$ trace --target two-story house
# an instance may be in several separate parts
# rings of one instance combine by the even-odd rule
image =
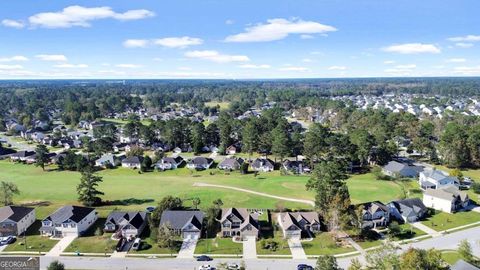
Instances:
[[[284,238],[301,238],[303,233],[310,236],[313,232],[314,233],[321,231],[322,225],[319,214],[316,212],[288,212],[284,213],[279,213],[277,217],[278,221],[283,233]]]
[[[34,223],[36,219],[35,210],[34,208],[15,206],[6,206],[0,208],[0,237],[11,236],[17,236],[22,234]]]
[[[362,204],[363,208],[363,218],[362,216],[363,221],[362,228],[371,228],[384,227],[388,225],[390,215],[388,207],[382,203],[378,201],[369,202]]]
[[[254,212],[250,212],[243,208],[229,208],[225,209],[222,209],[221,217],[219,221],[221,224],[221,235],[224,237],[240,237],[243,239],[247,237],[258,237],[259,233],[258,213]]]
[[[470,200],[468,195],[466,192],[460,191],[457,187],[453,186],[449,186],[444,188],[436,189],[429,189],[424,192],[423,197],[423,202],[426,207],[432,208],[441,211],[449,213],[455,212],[465,208],[470,204]]]
[[[456,185],[458,183],[458,179],[454,177],[450,176],[445,172],[440,170],[432,169],[430,170],[425,170],[419,173],[419,183],[420,187],[424,190],[431,189],[437,189],[452,185]]]
[[[97,219],[97,213],[94,208],[85,207],[68,205],[60,208],[46,218],[42,220],[42,225],[39,230],[41,235],[54,237],[75,236],[80,236],[94,224]]]
[[[113,232],[116,239],[123,237],[126,238],[133,238],[139,236],[142,232],[146,226],[147,222],[146,212],[132,212],[116,211],[112,211],[107,218],[104,227],[104,232]]]

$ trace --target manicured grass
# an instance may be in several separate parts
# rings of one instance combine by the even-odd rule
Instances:
[[[393,237],[393,240],[396,241],[408,240],[409,239],[421,236],[426,235],[426,233],[414,227],[407,223],[400,225],[401,231],[401,233]]]
[[[23,235],[18,237],[15,242],[7,246],[4,251],[22,251],[33,252],[31,251],[40,252],[47,252],[53,248],[58,241],[59,240],[53,240],[46,237],[40,235],[39,230],[41,226],[41,221],[37,220],[35,223],[30,226],[26,233],[26,242]]]
[[[256,243],[257,254],[262,255],[291,255],[290,249],[288,245],[288,241],[285,239],[283,239],[282,232],[278,231],[274,231],[274,236],[270,238],[265,238],[263,239],[270,240],[274,239],[273,240],[278,243],[278,246],[276,250],[264,249],[262,247],[261,243],[262,239],[259,239]]]
[[[293,209],[306,209],[311,207],[305,204],[284,201],[237,191],[220,188],[202,187],[193,187],[195,182],[225,185],[253,190],[275,195],[301,199],[314,200],[314,191],[305,191],[305,185],[310,176],[281,176],[279,171],[268,173],[260,173],[256,178],[253,173],[243,175],[237,172],[228,173],[217,169],[202,171],[191,171],[185,168],[162,172],[152,172],[140,174],[135,170],[119,168],[111,170],[104,170],[97,173],[105,180],[99,186],[101,190],[105,192],[104,200],[110,201],[110,205],[101,207],[98,211],[107,213],[115,208],[126,209],[143,209],[147,206],[155,205],[158,200],[167,195],[173,195],[181,197],[188,206],[192,197],[199,197],[202,203],[199,208],[207,208],[214,199],[221,198],[225,207],[270,208],[275,208],[279,202],[285,207]],[[43,209],[38,209],[37,215],[41,218],[49,214],[61,205],[68,204],[78,204],[76,188],[79,182],[80,176],[79,172],[57,171],[53,167],[44,172],[41,168],[30,165],[12,163],[7,161],[0,161],[0,179],[15,182],[22,193],[14,197],[15,202],[22,203],[42,202]],[[376,180],[372,174],[353,175],[347,182],[353,203],[358,203],[375,200],[386,202],[401,197],[402,193],[400,186],[394,182]]]
[[[352,252],[356,250],[352,247],[344,247],[337,245],[332,235],[326,232],[321,233],[317,233],[312,241],[302,241],[302,245],[307,256],[308,255],[331,255]]]
[[[451,265],[455,264],[457,261],[461,259],[461,258],[460,254],[456,251],[452,251],[454,250],[450,251],[443,251],[442,253],[442,257],[444,261]]]
[[[467,212],[459,212],[452,214],[447,213],[438,211],[436,211],[435,215],[429,217],[421,223],[437,231],[441,231],[461,226],[480,221],[480,214],[476,212],[471,211]]]
[[[65,252],[95,253],[110,253],[114,251],[117,243],[118,242],[111,239],[112,233],[105,233],[101,235],[95,235],[96,229],[102,229],[105,223],[105,218],[99,218],[95,223],[86,233],[86,234],[76,239],[66,248]]]
[[[207,107],[216,107],[218,105],[222,111],[223,110],[224,110],[229,108],[230,102],[216,101],[209,101],[211,102],[206,102],[205,105]]]
[[[195,254],[223,254],[242,255],[242,247],[243,247],[242,243],[233,242],[231,238],[224,238],[218,237],[211,239],[200,239],[197,244],[195,251]]]
[[[152,239],[148,238],[142,238],[142,241],[139,250],[136,251],[132,250],[129,252],[132,254],[178,254],[179,251],[182,244],[182,240],[179,238],[176,240],[171,249],[169,248],[163,248],[159,247],[157,243],[155,243]]]

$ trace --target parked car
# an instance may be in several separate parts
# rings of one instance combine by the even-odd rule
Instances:
[[[238,264],[234,263],[228,263],[227,265],[227,269],[230,270],[239,270],[240,268]]]
[[[208,264],[200,266],[198,270],[213,270],[213,268],[209,265]]]
[[[199,256],[195,259],[198,261],[210,261],[214,260],[210,257],[206,255],[203,255]]]
[[[300,264],[298,265],[297,266],[297,270],[312,270],[315,269],[311,266],[306,264]]]
[[[155,207],[153,206],[150,206],[146,207],[146,211],[149,213],[152,213],[155,209]]]
[[[132,250],[138,250],[140,246],[141,240],[141,238],[136,238],[134,241],[133,245],[132,246]]]
[[[9,237],[5,237],[0,240],[0,245],[7,245],[12,243],[15,242],[16,238],[12,236],[7,236]]]

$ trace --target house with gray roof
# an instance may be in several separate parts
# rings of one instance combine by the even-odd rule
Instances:
[[[113,154],[109,153],[102,155],[100,158],[95,161],[95,166],[105,168],[109,167],[113,167],[117,166],[124,157],[122,156],[118,157]]]
[[[388,207],[382,203],[378,201],[362,203],[363,209],[363,215],[362,217],[363,221],[362,228],[371,228],[384,227],[388,225],[390,215]]]
[[[220,221],[221,225],[221,235],[224,237],[239,237],[243,239],[250,236],[258,237],[260,229],[258,221],[258,213],[249,211],[244,208],[228,208],[222,210]]]
[[[469,197],[467,193],[459,190],[456,186],[451,185],[449,186],[437,189],[428,189],[424,192],[423,197],[423,202],[426,207],[432,208],[441,211],[449,213],[455,212],[466,208],[470,203]]]
[[[285,238],[298,238],[298,239],[302,237],[302,233],[311,236],[313,233],[320,232],[322,228],[322,225],[319,214],[316,212],[287,212],[283,213],[279,213],[277,217],[278,223],[282,229],[283,234]]]
[[[275,164],[273,161],[267,158],[258,158],[256,159],[255,159],[251,166],[254,171],[269,172],[274,170]]]
[[[42,225],[39,231],[44,236],[56,237],[75,236],[80,236],[92,226],[98,218],[96,210],[93,208],[78,206],[67,205],[60,208],[46,218],[42,220]]]
[[[160,227],[166,225],[176,234],[180,235],[184,238],[198,238],[201,232],[204,215],[203,211],[173,210],[167,210],[162,213],[160,223]]]
[[[448,186],[453,185],[458,185],[458,179],[455,177],[449,176],[449,174],[443,171],[439,170],[438,170],[434,169],[425,170],[419,173],[419,179],[418,179],[420,187],[424,190],[431,189],[437,189]]]
[[[171,170],[176,169],[184,163],[184,159],[180,156],[175,156],[177,157],[165,157],[160,160],[156,163],[155,163],[154,167],[159,170]]]
[[[213,164],[213,159],[199,156],[200,157],[195,157],[188,162],[186,166],[190,169],[201,170],[205,170],[210,168]]]
[[[33,208],[17,206],[6,206],[0,208],[0,237],[11,236],[18,236],[24,233],[36,220],[35,209]]]
[[[237,158],[233,157],[231,158],[227,158],[221,162],[218,166],[219,169],[226,170],[239,170],[244,161],[242,158]]]
[[[141,156],[131,156],[133,157],[128,157],[122,160],[122,167],[127,168],[135,169],[139,169],[140,168],[144,158]]]
[[[391,202],[387,205],[390,210],[390,215],[398,220],[406,223],[410,223],[418,221],[425,217],[428,211],[427,207],[423,203],[421,199],[417,198],[408,198],[410,199],[396,200]]]
[[[10,159],[13,161],[26,161],[27,158],[31,156],[35,156],[35,152],[33,151],[23,150],[25,151],[19,151],[10,155]]]
[[[309,166],[307,165],[302,161],[294,160],[296,161],[286,160],[282,163],[283,168],[287,171],[292,172],[296,174],[302,174],[311,172],[311,170]]]
[[[104,232],[112,232],[117,239],[122,237],[127,238],[134,238],[138,236],[142,233],[144,229],[147,224],[147,216],[146,212],[132,211],[128,212],[122,211],[112,211],[108,216],[105,223],[104,228]]]
[[[385,165],[382,169],[383,174],[384,174],[391,177],[393,177],[416,178],[423,169],[423,167],[411,165],[411,164],[402,163],[397,161],[390,161],[389,163]]]
[[[450,267],[451,270],[480,270],[480,268],[477,267],[467,262],[462,259],[459,259],[455,264]]]

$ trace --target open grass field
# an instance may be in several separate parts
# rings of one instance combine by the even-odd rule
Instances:
[[[452,214],[447,213],[438,211],[434,215],[421,222],[425,225],[437,231],[441,231],[461,226],[480,221],[480,213],[475,212],[471,211],[467,212],[459,212]]]
[[[229,108],[230,104],[229,102],[215,101],[209,101],[211,102],[206,102],[205,105],[207,107],[216,107],[218,105],[222,111],[223,110],[224,110]]]
[[[243,250],[242,243],[233,242],[231,238],[224,238],[219,237],[211,239],[199,239],[194,254],[229,254],[237,256],[238,255],[242,255]]]
[[[165,172],[152,172],[140,174],[135,170],[119,168],[97,172],[104,180],[99,189],[106,193],[103,198],[109,204],[98,209],[101,216],[106,216],[112,209],[141,209],[151,205],[155,205],[158,200],[167,195],[180,196],[188,207],[191,198],[199,197],[202,203],[199,208],[207,208],[214,199],[221,198],[225,207],[274,208],[279,204],[292,209],[303,209],[311,207],[305,204],[285,201],[227,189],[208,187],[196,187],[192,185],[196,182],[225,185],[257,191],[279,196],[301,199],[314,200],[314,191],[305,191],[305,185],[309,176],[281,176],[279,172],[261,173],[256,177],[252,174],[242,175],[237,172],[228,173],[215,169],[198,172],[189,170],[184,168]],[[17,164],[6,161],[0,161],[0,180],[14,182],[18,187],[21,193],[14,197],[15,203],[37,203],[42,206],[37,211],[37,217],[41,219],[60,206],[66,204],[78,204],[76,188],[79,182],[80,174],[76,172],[49,170],[45,171],[32,165]],[[385,202],[402,197],[401,186],[393,182],[375,180],[372,174],[353,175],[347,182],[353,203],[359,203],[374,200],[379,200]]]
[[[312,241],[306,241],[302,242],[302,245],[307,256],[308,255],[331,255],[352,252],[356,250],[352,247],[343,247],[336,244],[334,239],[331,234],[326,232],[322,233],[317,233]]]

